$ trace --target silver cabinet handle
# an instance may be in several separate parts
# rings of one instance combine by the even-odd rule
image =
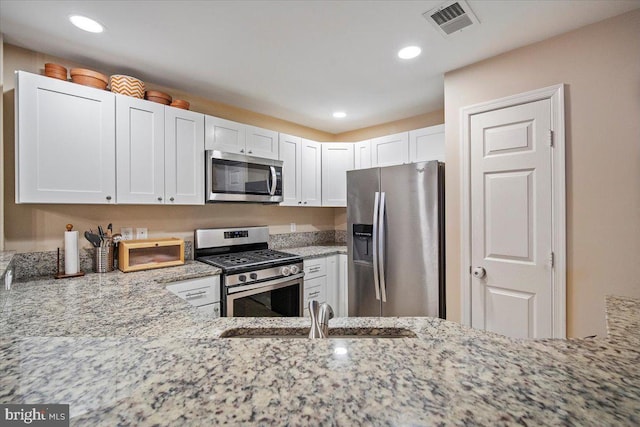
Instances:
[[[483,267],[479,266],[473,269],[473,275],[475,278],[482,279],[486,276],[486,271]]]
[[[298,201],[298,204],[302,204],[302,201]]]
[[[305,206],[307,203],[307,201],[304,201]]]
[[[244,149],[240,149],[240,153],[244,153]]]
[[[158,201],[162,201],[164,199],[162,197],[158,197],[157,199]]]
[[[374,284],[375,292],[376,296],[376,300],[380,300],[380,281],[378,268],[379,262],[378,257],[378,241],[379,229],[378,231],[379,223],[379,211],[380,193],[375,191],[374,206],[373,228],[372,232],[373,248],[373,262]]]
[[[381,192],[379,211],[380,209],[379,218],[379,269],[381,296],[383,302],[386,302],[386,291],[385,268],[385,248],[386,244],[385,239],[385,202],[386,196],[385,192]]]
[[[172,202],[175,200],[174,197],[171,197],[170,200]]]
[[[248,154],[252,154],[252,150],[250,150],[249,149]]]
[[[186,298],[190,298],[199,297],[207,293],[207,291],[198,291],[200,292],[188,293],[186,294]]]
[[[107,198],[106,199],[107,201],[111,201],[112,199],[113,198],[109,195],[105,197]]]

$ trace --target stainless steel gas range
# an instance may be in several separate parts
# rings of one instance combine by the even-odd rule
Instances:
[[[194,234],[195,258],[199,261],[221,268],[223,273],[221,279],[222,315],[229,317],[302,317],[303,291],[303,264],[302,257],[274,250],[268,249],[268,227],[244,227],[237,228],[197,229]]]

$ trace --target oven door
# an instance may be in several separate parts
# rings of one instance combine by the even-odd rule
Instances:
[[[226,295],[224,307],[225,316],[230,317],[302,317],[303,291],[303,274],[265,282],[250,285],[226,288]]]
[[[245,202],[278,203],[283,200],[282,191],[282,161],[225,153],[215,150],[206,150],[206,202]]]

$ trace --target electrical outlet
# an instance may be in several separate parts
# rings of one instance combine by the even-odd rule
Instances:
[[[290,231],[292,232],[296,232],[296,223],[290,223]]]
[[[136,228],[136,239],[147,239],[148,236],[147,231],[148,231],[147,228]]]
[[[120,233],[122,236],[122,240],[133,240],[133,228],[129,227],[124,227],[120,228]]]

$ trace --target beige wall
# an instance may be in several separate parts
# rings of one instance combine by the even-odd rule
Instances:
[[[400,120],[346,132],[334,135],[334,141],[347,142],[356,142],[380,136],[388,135],[445,123],[444,122],[444,110],[439,110]]]
[[[581,337],[594,334],[605,335],[604,296],[610,294],[640,296],[640,9],[533,45],[518,49],[446,74],[445,81],[446,152],[447,266],[447,312],[450,319],[460,321],[460,132],[460,108],[469,105],[560,83],[566,83],[565,119],[566,123],[567,232],[567,299],[568,337]]]

